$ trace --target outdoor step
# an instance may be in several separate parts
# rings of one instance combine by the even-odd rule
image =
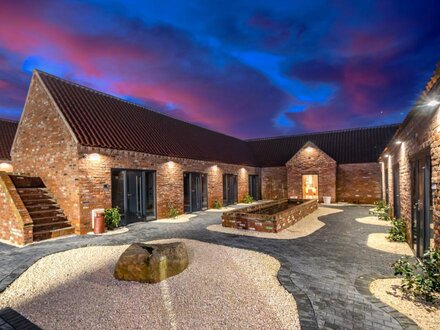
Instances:
[[[22,176],[14,175],[10,175],[10,177],[16,188],[44,188],[45,186],[41,178],[37,177]]]
[[[35,219],[47,216],[55,216],[59,214],[62,214],[62,212],[60,209],[56,209],[50,210],[44,210],[28,211],[28,212],[32,219]]]
[[[41,232],[45,232],[47,231],[61,229],[71,227],[71,226],[68,222],[62,221],[64,222],[57,222],[46,224],[44,224],[34,225],[33,230],[34,234],[37,234]]]
[[[42,231],[34,232],[33,239],[34,242],[43,240],[53,238],[74,234],[74,229],[71,225],[70,227],[62,228],[59,229]]]
[[[55,216],[50,216],[35,218],[31,219],[33,220],[34,227],[36,225],[40,225],[53,223],[60,222],[68,222],[67,218],[62,214],[61,213]]]
[[[56,204],[56,201],[54,199],[47,197],[46,198],[34,199],[22,199],[24,204],[27,206],[40,205],[38,204],[45,205],[51,205]]]
[[[40,211],[51,210],[60,210],[59,205],[55,204],[38,204],[34,205],[26,205],[28,212]]]

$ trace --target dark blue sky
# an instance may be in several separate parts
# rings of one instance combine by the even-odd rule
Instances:
[[[176,117],[235,136],[246,138],[375,125],[400,122],[409,110],[440,60],[440,1],[310,1],[232,1],[227,6],[225,1],[147,1],[142,7],[138,1],[43,1],[1,1],[0,6],[0,117],[18,119],[22,110],[32,70],[36,68],[124,98]]]

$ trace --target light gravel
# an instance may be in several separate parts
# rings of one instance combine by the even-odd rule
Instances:
[[[378,217],[374,216],[366,216],[368,217],[356,218],[355,220],[360,223],[374,225],[379,226],[390,227],[392,226],[390,221],[379,220]]]
[[[374,233],[368,235],[367,244],[368,247],[385,252],[404,255],[413,256],[413,252],[409,246],[406,242],[390,242],[386,237],[390,234],[384,233]]]
[[[296,239],[310,235],[321,228],[325,226],[325,223],[319,220],[319,217],[325,216],[331,214],[343,212],[342,210],[332,208],[320,207],[315,211],[308,215],[293,225],[285,229],[278,233],[273,233],[259,232],[251,230],[237,229],[236,228],[224,227],[220,224],[211,225],[207,227],[208,230],[218,232],[229,234],[256,237],[261,238],[285,240]]]
[[[119,257],[128,246],[88,247],[55,254],[45,257],[33,265],[0,295],[0,307],[10,306],[44,329],[269,329],[300,329],[295,300],[280,284],[276,277],[280,264],[276,259],[260,253],[190,240],[178,239],[187,245],[190,261],[188,268],[180,274],[157,284],[117,281],[113,276],[114,267]],[[174,240],[163,240],[155,242],[169,242]]]
[[[400,289],[401,279],[397,278],[393,278],[391,279],[379,279],[372,282],[369,287],[371,292],[380,300],[407,316],[419,325],[422,329],[437,330],[440,328],[440,294],[437,298],[439,299],[436,303],[427,303],[420,300],[417,300],[412,296],[407,295]]]

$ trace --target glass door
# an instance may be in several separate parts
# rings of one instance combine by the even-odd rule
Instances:
[[[184,173],[184,212],[189,213],[199,211],[207,208],[207,178],[206,174],[193,172]]]
[[[432,204],[431,179],[431,171],[430,156],[428,152],[426,152],[415,159],[412,163],[412,179],[411,177],[412,187],[411,191],[412,193],[412,240],[413,247],[418,257],[422,257],[424,253],[430,246],[430,240],[432,235],[431,224],[432,213],[431,208]]]
[[[399,164],[395,164],[393,168],[393,201],[394,217],[396,218],[400,218],[401,216],[401,212],[400,191],[400,181]]]
[[[255,200],[259,200],[260,198],[260,185],[259,176],[257,175],[249,175],[249,195]]]
[[[318,185],[318,175],[303,175],[302,178],[302,183],[303,199],[317,199],[319,198]]]
[[[234,204],[238,202],[238,192],[237,177],[236,175],[228,174],[224,174],[223,177],[223,205],[229,205]]]
[[[151,220],[156,218],[156,205],[155,182],[155,171],[128,170],[122,169],[120,170],[116,169],[112,171],[112,203],[113,207],[118,207],[121,214],[121,224],[124,225],[140,221]]]

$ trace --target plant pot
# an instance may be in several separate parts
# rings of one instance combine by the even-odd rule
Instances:
[[[324,205],[325,204],[331,204],[331,196],[323,196]]]
[[[105,231],[105,220],[104,213],[99,212],[95,214],[94,221],[94,234],[103,234]]]

